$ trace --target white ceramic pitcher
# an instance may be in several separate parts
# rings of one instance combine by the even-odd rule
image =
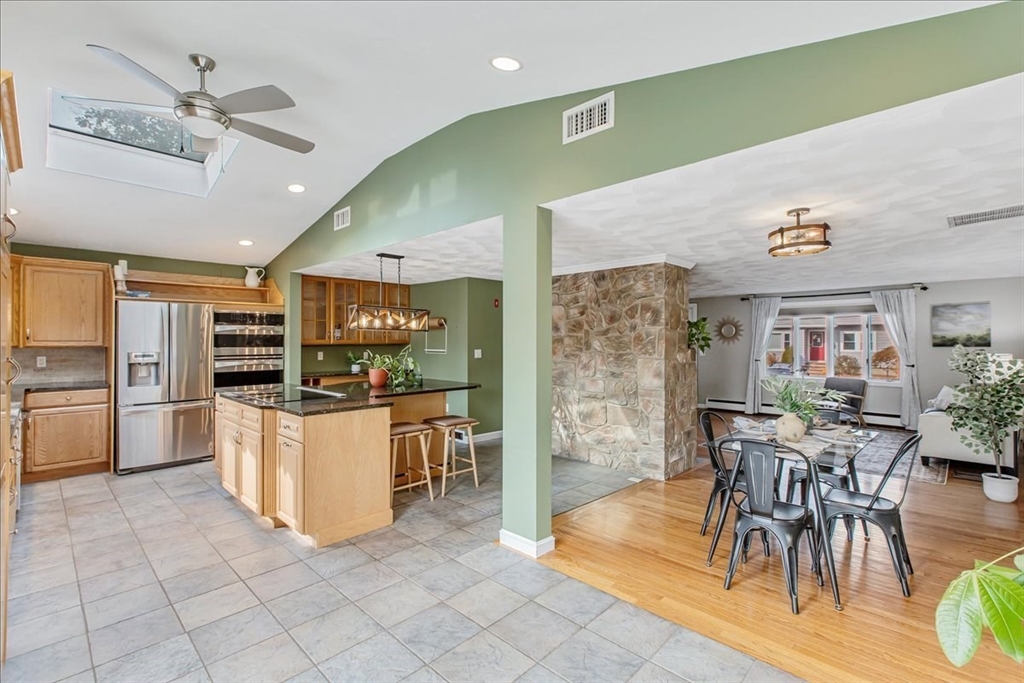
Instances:
[[[259,287],[263,276],[266,271],[262,268],[245,267],[247,271],[247,274],[245,278],[245,285],[252,288]]]

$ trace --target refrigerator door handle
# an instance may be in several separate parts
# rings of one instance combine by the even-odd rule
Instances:
[[[162,411],[175,411],[206,407],[214,407],[214,402],[212,398],[194,401],[171,403],[152,404],[141,406],[125,406],[119,407],[120,413],[124,415],[140,414],[144,413]]]

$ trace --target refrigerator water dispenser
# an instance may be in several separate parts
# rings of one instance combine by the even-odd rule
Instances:
[[[127,382],[127,387],[159,386],[161,381],[160,364],[162,355],[158,352],[127,352],[128,373]]]

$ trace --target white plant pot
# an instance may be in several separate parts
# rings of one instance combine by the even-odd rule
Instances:
[[[783,443],[795,443],[800,441],[804,436],[806,432],[806,423],[794,413],[785,413],[775,421],[776,434],[779,441]]]
[[[987,498],[997,502],[1012,503],[1017,499],[1019,481],[1017,477],[1003,474],[1001,478],[997,477],[995,473],[983,473],[982,478],[983,486],[983,490]]]
[[[361,364],[352,364],[350,367],[350,371],[354,374],[364,374],[362,368]]]

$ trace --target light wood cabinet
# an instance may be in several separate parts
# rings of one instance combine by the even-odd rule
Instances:
[[[356,304],[384,305],[410,307],[411,286],[385,283],[382,302],[380,282],[370,281],[302,276],[302,303],[301,336],[303,345],[368,345],[409,344],[411,339],[411,332],[396,332],[348,329],[349,306]]]
[[[220,417],[220,434],[217,441],[216,458],[220,464],[221,472],[221,482],[224,489],[234,497],[238,498],[238,477],[241,435],[241,428],[235,423],[224,417]]]
[[[351,345],[360,343],[360,330],[350,330],[348,326],[349,306],[359,303],[360,282],[355,280],[332,279],[331,283],[332,293],[332,344],[346,344]]]
[[[104,317],[109,266],[102,264],[67,265],[63,263],[44,263],[26,260],[22,267],[22,306],[24,346],[104,346],[106,339]]]
[[[279,435],[276,438],[277,469],[276,478],[277,518],[292,529],[301,534],[305,533],[303,508],[304,494],[304,476],[303,447],[301,443]]]
[[[302,292],[301,343],[313,345],[330,343],[330,280],[325,278],[302,276]]]
[[[26,472],[34,472],[107,462],[109,457],[109,445],[108,430],[110,419],[110,410],[107,404],[53,408],[33,409],[28,410],[28,424],[24,468]]]
[[[241,503],[257,514],[263,515],[263,447],[262,434],[243,427],[239,429],[238,450],[238,476],[237,497]]]

